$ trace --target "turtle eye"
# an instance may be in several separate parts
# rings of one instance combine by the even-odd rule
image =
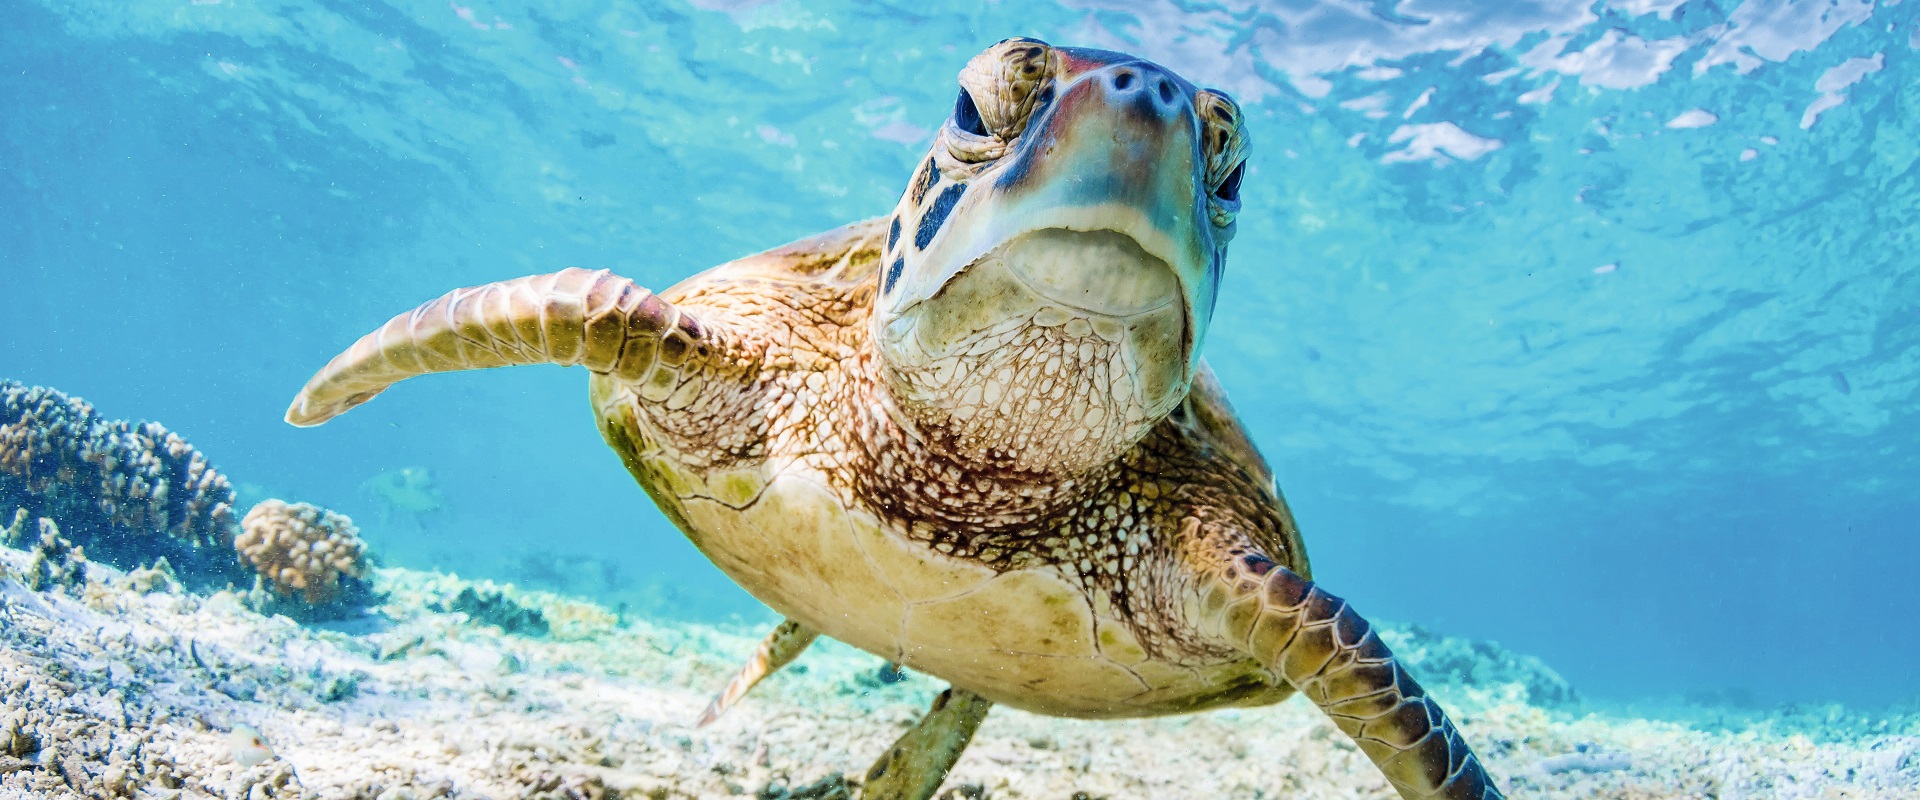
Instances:
[[[1205,178],[1211,191],[1216,222],[1223,225],[1230,223],[1234,214],[1238,211],[1248,149],[1248,144],[1243,125],[1243,117],[1237,104],[1224,93],[1209,89],[1196,93],[1195,105],[1201,124],[1203,143],[1201,154],[1204,158]]]
[[[1006,146],[1005,142],[995,136],[980,108],[973,98],[973,93],[963,86],[958,93],[952,115],[947,124],[947,132],[944,136],[949,154],[961,163],[972,164],[992,161],[1004,153]]]
[[[1245,161],[1243,160],[1234,167],[1213,192],[1215,197],[1225,202],[1238,202],[1240,198],[1240,189],[1244,177]]]
[[[1046,43],[1025,38],[1004,40],[971,59],[958,76],[960,91],[943,137],[954,160],[968,164],[981,164],[1000,158],[1019,138],[1038,109],[1051,99],[1050,85],[1057,68],[1058,54]]]
[[[989,135],[983,119],[977,106],[969,92],[964,88],[959,91],[953,114],[955,127],[966,133],[982,137]]]

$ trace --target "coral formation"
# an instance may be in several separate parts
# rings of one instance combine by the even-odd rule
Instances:
[[[106,561],[149,561],[163,555],[182,570],[210,578],[231,575],[235,564],[229,550],[233,527],[233,492],[226,478],[211,467],[206,458],[183,439],[156,422],[132,423],[101,418],[89,403],[53,389],[0,381],[0,508],[25,508],[29,515],[57,520],[67,535]]]
[[[31,558],[25,571],[25,585],[35,591],[47,591],[57,587],[72,591],[85,584],[87,559],[83,548],[77,546],[61,535],[58,526],[47,518],[38,519],[40,534],[38,543],[31,553]]]
[[[298,596],[311,606],[323,606],[366,593],[367,568],[364,544],[349,517],[305,503],[291,503],[269,498],[249,510],[242,523],[242,532],[234,538],[234,547],[241,561],[253,569],[267,589],[280,597]]]
[[[27,542],[27,525],[33,519],[25,508],[16,508],[10,523],[6,528],[0,530],[0,546],[13,547],[18,548]]]
[[[174,591],[181,588],[178,579],[169,562],[163,557],[155,561],[152,565],[131,570],[127,573],[124,583],[125,587],[141,594],[146,594],[158,591]]]
[[[1561,676],[1537,658],[1514,653],[1492,642],[1441,636],[1416,624],[1403,627],[1381,627],[1379,636],[1426,680],[1475,687],[1518,685],[1524,689],[1526,702],[1545,708],[1565,708],[1580,703],[1579,693]]]
[[[506,633],[530,636],[547,636],[552,628],[544,612],[517,602],[502,591],[483,584],[477,589],[473,586],[464,587],[451,601],[434,606],[443,610],[464,613],[474,622],[496,626]]]
[[[164,575],[142,573],[145,582],[178,580],[202,588],[228,587],[254,573],[265,605],[300,617],[316,610],[349,608],[370,603],[365,548],[347,517],[309,505],[270,500],[257,505],[244,522],[235,520],[235,490],[198,450],[160,424],[102,419],[88,402],[53,389],[0,380],[0,513],[15,508],[10,524],[0,530],[0,544],[17,548],[39,543],[44,569],[27,577],[59,583],[81,580],[82,567],[67,567],[66,549],[126,569],[165,563]],[[53,541],[30,529],[37,518],[42,529],[57,524],[60,535]]]

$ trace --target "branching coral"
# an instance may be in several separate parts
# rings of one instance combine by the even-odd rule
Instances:
[[[0,381],[0,508],[24,507],[32,516],[58,520],[66,534],[108,560],[148,560],[163,555],[184,569],[209,577],[230,576],[234,562],[228,551],[233,531],[233,492],[226,478],[212,468],[201,453],[157,422],[133,423],[101,418],[87,402],[52,389]],[[155,532],[166,534],[156,542]]]
[[[233,513],[233,492],[226,478],[211,468],[203,454],[159,423],[145,422],[135,427],[109,423],[110,445],[94,457],[109,469],[115,489],[125,486],[131,502],[122,499],[115,508],[116,520],[132,527],[156,528],[202,548],[227,542]]]
[[[60,530],[50,519],[38,519],[40,535],[25,574],[27,587],[35,591],[46,591],[57,587],[73,591],[86,583],[86,556],[84,550],[60,535]]]
[[[366,561],[364,544],[351,520],[344,515],[304,503],[289,504],[274,498],[258,503],[244,518],[241,532],[233,541],[240,560],[254,569],[272,592],[280,597],[299,596],[312,606],[322,606],[353,596],[365,594]]]
[[[27,527],[32,518],[28,511],[24,508],[16,508],[10,523],[6,528],[0,530],[0,546],[13,547],[22,547],[27,541],[28,534]]]
[[[22,481],[27,491],[44,494],[60,484],[72,483],[84,473],[94,471],[83,456],[94,436],[93,425],[97,420],[92,407],[84,401],[44,387],[30,387],[9,381],[0,383],[0,472]]]
[[[301,601],[311,606],[360,604],[373,596],[365,583],[365,552],[354,526],[345,516],[304,504],[291,505],[275,500],[259,504],[242,524],[235,521],[233,488],[198,450],[160,424],[102,419],[86,401],[49,389],[0,380],[0,509],[20,508],[0,537],[17,547],[41,538],[26,530],[28,519],[57,520],[60,530],[91,557],[129,569],[164,560],[184,583],[216,589],[244,579],[249,568],[258,572],[263,586],[297,612]]]

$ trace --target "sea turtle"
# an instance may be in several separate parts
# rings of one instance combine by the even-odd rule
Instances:
[[[892,213],[719,266],[657,295],[609,272],[574,269],[454,291],[390,321],[334,359],[305,386],[286,415],[295,426],[322,424],[408,376],[539,362],[586,366],[601,433],[665,514],[725,573],[786,618],[706,715],[712,717],[822,634],[951,683],[928,715],[867,772],[865,797],[929,798],[994,702],[1059,717],[1125,718],[1269,704],[1299,692],[1323,709],[1405,798],[1499,798],[1498,790],[1452,724],[1351,606],[1312,583],[1301,538],[1271,474],[1200,356],[1240,202],[1247,143],[1237,103],[1141,58],[1020,38],[999,42],[964,65],[956,104]]]

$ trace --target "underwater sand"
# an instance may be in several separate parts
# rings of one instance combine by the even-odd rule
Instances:
[[[388,597],[373,615],[344,623],[304,624],[251,611],[240,593],[199,596],[92,564],[85,587],[34,593],[12,578],[0,578],[0,797],[279,798],[844,798],[838,774],[857,776],[917,717],[941,686],[923,675],[885,682],[879,658],[823,642],[706,730],[691,722],[757,642],[759,632],[625,619],[587,601],[401,569],[380,570],[376,587]],[[1920,798],[1920,719],[1886,720],[1884,734],[1830,734],[1765,718],[1711,729],[1535,706],[1525,697],[1556,691],[1556,677],[1491,646],[1434,637],[1416,642],[1400,635],[1429,678],[1480,674],[1474,685],[1431,684],[1513,798]],[[1141,721],[1081,723],[996,708],[949,779],[943,798],[1392,798],[1373,766],[1311,706],[1296,699],[1274,707]],[[445,608],[467,588],[498,591],[545,618],[547,634],[518,635]],[[259,730],[273,756],[247,767],[235,726]],[[19,574],[28,554],[0,547],[0,572]]]

